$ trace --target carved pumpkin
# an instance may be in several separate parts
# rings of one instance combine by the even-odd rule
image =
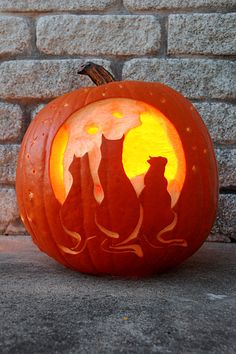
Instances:
[[[134,275],[142,276],[162,271],[178,264],[194,253],[207,237],[215,218],[218,192],[218,181],[216,163],[212,143],[207,130],[196,110],[190,102],[174,90],[160,83],[132,82],[103,82],[112,80],[108,73],[98,66],[89,64],[82,72],[89,75],[93,80],[104,85],[88,88],[83,88],[55,99],[40,111],[27,130],[21,148],[18,162],[16,187],[19,206],[22,220],[33,239],[40,249],[64,265],[77,270],[93,274]]]

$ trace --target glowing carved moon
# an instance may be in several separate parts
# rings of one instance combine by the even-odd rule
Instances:
[[[125,134],[122,159],[125,172],[131,181],[138,195],[144,187],[144,176],[149,167],[148,160],[150,156],[161,156],[166,157],[168,161],[165,171],[165,176],[168,182],[167,188],[172,200],[172,207],[176,204],[184,183],[186,171],[186,165],[184,153],[180,137],[172,123],[159,111],[153,107],[142,102],[129,99],[114,98],[116,99],[106,99],[90,104],[71,115],[61,127],[55,137],[52,145],[50,161],[50,175],[52,187],[56,197],[62,205],[72,185],[72,176],[70,175],[69,168],[74,156],[80,157],[88,152],[91,173],[94,183],[94,195],[99,203],[103,198],[103,191],[100,184],[98,173],[98,169],[101,158],[100,148],[102,135],[111,140],[119,139]]]

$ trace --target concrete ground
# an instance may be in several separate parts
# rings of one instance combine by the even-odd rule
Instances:
[[[165,274],[151,278],[135,280],[110,277],[101,278],[77,273],[63,267],[39,251],[32,243],[30,237],[0,237],[0,354],[40,354],[109,353],[176,353],[196,354],[203,353],[236,354],[236,245],[207,243],[193,257],[177,268]]]

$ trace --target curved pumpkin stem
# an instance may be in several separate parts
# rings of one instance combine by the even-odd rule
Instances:
[[[78,74],[83,75],[89,76],[92,81],[98,86],[114,81],[116,81],[114,77],[105,69],[100,65],[96,64],[92,62],[87,62],[89,63],[84,64],[79,67]]]

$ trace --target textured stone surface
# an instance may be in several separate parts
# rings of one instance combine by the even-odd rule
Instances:
[[[68,59],[69,60],[32,60],[10,61],[0,64],[0,98],[21,99],[46,99],[55,97],[80,87],[81,86],[92,86],[91,80],[84,76],[77,75],[78,68],[85,60],[76,59],[72,60]],[[110,70],[110,62],[103,60],[92,60],[104,66]]]
[[[219,200],[219,205],[217,218],[215,224],[211,233],[212,236],[219,239],[223,236],[236,240],[236,194],[221,194]]]
[[[227,236],[228,235],[224,235],[216,233],[217,234],[210,234],[207,239],[206,242],[219,242],[230,243],[232,242],[232,238]],[[214,233],[214,228],[213,231]]]
[[[55,262],[37,249],[29,237],[0,237],[0,286],[1,292],[0,315],[0,352],[6,354],[63,354],[169,354],[173,353],[180,354],[234,354],[236,350],[235,338],[236,334],[234,323],[236,286],[235,281],[235,245],[206,243],[196,254],[179,267],[161,275],[145,279],[123,279],[112,277],[97,277],[81,274],[65,268]]]
[[[46,104],[40,104],[37,106],[33,109],[32,108],[31,115],[31,119],[32,121],[39,112],[41,110],[44,108]]]
[[[218,165],[220,181],[220,186],[223,187],[235,187],[236,189],[236,147],[232,148],[215,148]]]
[[[206,9],[210,8],[211,9],[231,9],[235,8],[236,4],[236,0],[124,0],[124,5],[130,10],[138,11],[145,10],[155,11],[157,10],[161,10],[192,9],[200,9],[198,8]]]
[[[236,20],[236,13],[230,13],[226,14],[192,14],[170,15],[168,22],[168,54],[181,54],[185,53],[190,54],[204,54],[231,55],[236,54],[236,28],[235,24]]]
[[[116,4],[117,0],[39,0],[0,0],[0,11],[12,11],[19,12],[17,11],[28,12],[32,12],[62,11],[90,11],[103,10],[108,8],[115,4]]]
[[[0,57],[2,57],[24,53],[29,52],[31,44],[31,37],[30,30],[28,22],[24,18],[13,16],[0,16]]]
[[[22,223],[20,218],[16,218],[9,223],[5,229],[4,234],[4,235],[8,236],[9,235],[28,235],[28,234]]]
[[[235,19],[236,0],[76,0],[0,0],[0,67],[0,184],[6,189],[12,187],[15,179],[16,151],[29,120],[33,118],[44,103],[59,95],[80,87],[93,85],[90,79],[78,76],[77,71],[82,62],[93,60],[106,66],[109,70],[114,69],[114,73],[119,77],[124,62],[123,78],[150,81],[162,81],[181,92],[192,100],[203,118],[215,143],[217,156],[219,163],[220,183],[223,193],[235,193],[235,167],[236,126],[236,107],[233,103],[236,96],[236,77],[234,57],[236,52],[234,25]],[[232,238],[232,204],[229,211],[220,212],[215,231],[208,239],[229,242]],[[6,234],[21,234],[25,232],[18,216],[12,220],[0,228]],[[228,194],[224,194],[221,198],[227,198]],[[222,225],[225,233],[221,233]],[[109,60],[102,60],[98,58],[105,58]]]
[[[123,16],[118,15],[94,16],[58,15],[60,16],[45,16],[40,18],[37,25],[37,46],[40,51],[46,54],[61,55],[65,54],[74,55],[143,55],[157,52],[160,45],[161,34],[159,21],[153,16]]]
[[[16,200],[15,190],[14,189],[6,188],[0,188],[0,211],[1,209],[0,216],[0,233],[4,233],[8,225],[15,222],[18,218],[18,210]]]
[[[17,160],[19,149],[19,145],[0,145],[0,183],[9,184],[13,184],[15,181],[15,176]]]
[[[206,99],[207,97],[216,98],[232,98],[236,97],[236,81],[234,78],[236,75],[236,63],[232,61],[221,60],[219,61],[203,59],[133,59],[124,63],[123,74],[123,79],[149,81],[159,81],[164,83],[179,91],[184,95],[190,98],[202,98]]]
[[[20,107],[20,106],[7,103],[0,102],[0,139],[1,142],[8,141],[13,141],[17,140],[20,136],[23,120],[23,113]]]
[[[193,103],[200,114],[208,128],[211,136],[215,143],[223,143],[228,144],[226,143],[236,144],[236,105],[232,104],[217,102],[210,103],[208,102],[204,102],[200,103]]]

